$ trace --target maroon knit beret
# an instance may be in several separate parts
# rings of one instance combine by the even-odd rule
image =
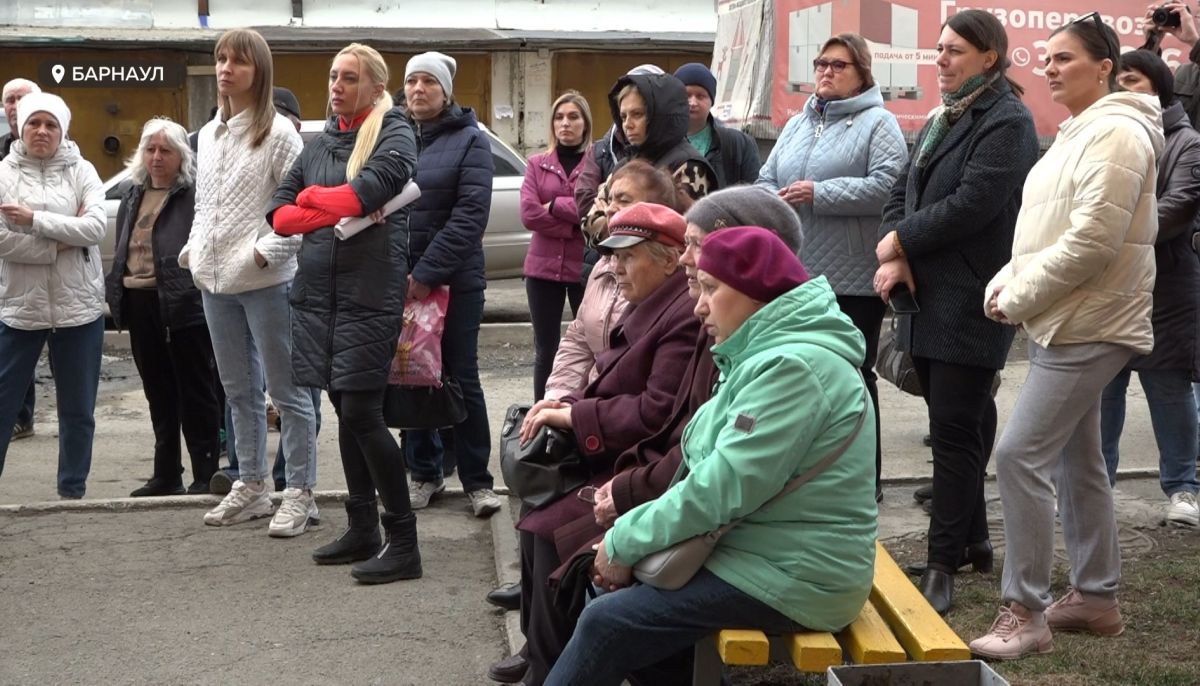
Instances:
[[[799,259],[775,233],[765,228],[745,226],[728,228],[709,233],[703,241],[698,268],[758,302],[769,302],[808,280],[809,276]]]

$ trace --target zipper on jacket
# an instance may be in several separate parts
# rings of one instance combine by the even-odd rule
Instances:
[[[332,240],[329,265],[330,297],[331,316],[327,329],[328,333],[326,348],[328,352],[326,356],[327,364],[326,377],[332,389],[332,373],[334,336],[337,317],[336,260],[336,254],[339,241],[335,236]]]
[[[821,118],[816,127],[814,137],[817,139],[821,139],[825,125],[825,115],[826,114],[822,113]]]

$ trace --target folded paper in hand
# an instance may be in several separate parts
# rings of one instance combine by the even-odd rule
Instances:
[[[420,197],[421,191],[415,182],[410,179],[399,194],[395,196],[385,204],[382,210],[385,217],[410,204]],[[369,217],[342,218],[334,228],[335,235],[342,241],[350,238],[373,224]]]

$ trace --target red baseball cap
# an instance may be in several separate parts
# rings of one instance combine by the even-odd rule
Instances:
[[[651,203],[639,202],[619,212],[609,220],[608,225],[610,237],[598,244],[607,249],[628,248],[647,240],[654,241],[672,247],[683,247],[686,221],[682,215],[665,206]]]

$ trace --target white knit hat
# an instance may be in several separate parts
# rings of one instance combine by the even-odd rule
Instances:
[[[18,103],[17,114],[18,132],[22,132],[27,119],[36,112],[43,111],[48,113],[57,118],[64,140],[67,136],[71,119],[71,113],[67,105],[60,96],[43,92],[34,92],[24,96]]]
[[[408,61],[405,71],[405,81],[414,73],[420,72],[427,73],[434,77],[440,84],[447,100],[453,100],[453,80],[457,67],[456,60],[452,57],[436,51],[431,51],[416,55]]]

